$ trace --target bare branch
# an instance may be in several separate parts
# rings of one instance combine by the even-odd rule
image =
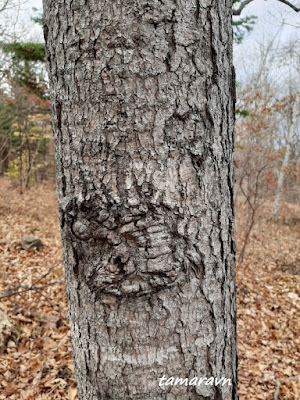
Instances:
[[[246,0],[242,2],[241,3],[238,9],[233,9],[233,15],[235,16],[239,16],[247,5],[253,1],[254,0]],[[277,0],[280,2],[288,6],[294,10],[296,12],[300,12],[300,7],[298,7],[293,4],[289,1],[285,0]]]
[[[274,395],[274,400],[278,400],[279,389],[280,387],[280,383],[276,378],[276,389]]]
[[[19,285],[9,290],[4,294],[1,297],[0,295],[0,300],[4,299],[5,298],[11,297],[15,295],[17,295],[30,291],[34,291],[38,292],[42,289],[52,286],[58,283],[62,280],[62,277],[57,280],[51,282],[42,286],[35,286],[34,284],[30,286],[25,286]],[[22,290],[17,290],[20,289]]]
[[[48,297],[43,293],[41,292],[40,288],[33,288],[33,290],[46,300],[51,308],[57,309],[63,314],[64,318],[68,318],[64,310],[56,304],[52,303]],[[53,282],[52,284],[56,283],[57,282]]]
[[[297,7],[288,1],[286,0],[278,0],[278,1],[283,3],[290,7],[291,8],[295,11],[298,12],[300,11],[300,7]]]
[[[52,272],[55,268],[61,264],[60,262],[52,267],[44,274],[30,285],[31,286],[25,286],[21,284],[28,278],[26,276],[19,284],[12,288],[7,291],[7,292],[0,296],[0,301],[3,299],[26,292],[31,291],[35,291],[41,294],[40,291],[43,289],[56,284],[64,278],[62,277],[49,283],[45,284],[41,286],[37,286],[38,282],[39,283]]]
[[[6,8],[7,10],[7,8],[9,1],[10,0],[8,0],[4,1],[4,2],[0,9],[0,12],[3,12]]]
[[[233,14],[234,16],[238,16],[241,15],[241,14],[243,10],[249,3],[253,1],[254,0],[244,0],[240,5],[238,9],[237,10],[233,9]]]

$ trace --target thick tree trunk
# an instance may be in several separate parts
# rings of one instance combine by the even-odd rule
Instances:
[[[232,62],[231,1],[194,0],[134,1],[73,0],[57,1],[44,0],[45,29],[56,141],[56,158],[61,228],[72,340],[79,395],[81,400],[134,399],[148,400],[165,399],[237,399],[236,356],[232,170],[234,109],[234,82]],[[158,381],[162,376],[188,378],[190,385],[172,385],[172,380]],[[215,384],[210,377],[231,379],[231,383]],[[193,377],[208,377],[200,385]]]

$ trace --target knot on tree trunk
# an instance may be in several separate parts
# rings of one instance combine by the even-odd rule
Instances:
[[[117,295],[130,295],[139,296],[164,289],[173,285],[185,282],[189,277],[189,271],[197,271],[202,276],[202,264],[201,257],[194,247],[192,238],[188,238],[182,230],[178,230],[178,221],[180,217],[171,210],[162,210],[158,207],[148,210],[147,205],[127,208],[123,206],[115,206],[105,209],[101,207],[99,201],[89,205],[85,204],[75,207],[71,213],[72,246],[74,250],[78,273],[93,292]]]

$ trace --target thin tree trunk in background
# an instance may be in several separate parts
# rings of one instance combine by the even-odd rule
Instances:
[[[59,205],[72,343],[79,396],[80,400],[135,399],[147,400],[168,399],[237,399],[236,326],[233,220],[233,168],[234,83],[232,56],[231,0],[137,1],[69,0],[55,2],[44,0],[45,32],[54,121]],[[162,376],[183,378],[204,377],[229,378],[232,384],[170,385],[158,385]]]
[[[289,166],[291,156],[293,147],[295,143],[295,139],[299,120],[300,112],[300,91],[297,91],[296,97],[292,112],[292,122],[289,129],[288,136],[288,140],[286,150],[281,168],[279,174],[276,192],[273,213],[272,218],[277,222],[279,214],[281,208],[283,193],[283,189],[286,172]],[[299,63],[299,69],[300,67],[300,61]]]

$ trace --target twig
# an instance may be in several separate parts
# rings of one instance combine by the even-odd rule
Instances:
[[[235,16],[239,16],[247,5],[253,1],[254,0],[244,0],[240,5],[238,9],[233,9],[233,15]],[[280,2],[288,6],[294,10],[295,12],[299,12],[300,11],[300,7],[298,7],[294,5],[289,1],[287,0],[277,0]]]
[[[69,331],[67,331],[62,338],[58,345],[54,350],[53,348],[53,351],[57,351],[62,344],[66,339],[69,333]]]
[[[36,285],[38,283],[47,276],[56,268],[60,265],[62,264],[60,263],[58,263],[50,268],[49,269],[48,271],[37,280],[33,283]]]
[[[280,382],[276,379],[276,387],[274,395],[274,400],[281,400],[279,399],[278,398],[279,390],[280,386]]]
[[[299,12],[300,10],[300,8],[294,5],[288,1],[286,0],[277,0],[285,4],[294,10],[294,11]]]
[[[59,263],[54,266],[50,268],[49,269],[48,271],[35,281],[29,286],[25,286],[21,284],[26,280],[28,276],[21,280],[21,282],[17,285],[7,291],[7,292],[0,296],[0,301],[3,299],[29,291],[36,291],[38,292],[43,289],[56,284],[63,279],[62,278],[62,277],[54,281],[47,284],[41,286],[37,286],[38,282],[39,283],[52,272],[55,268],[61,264],[62,263]]]
[[[16,295],[30,291],[38,291],[47,287],[52,286],[58,283],[62,280],[62,277],[57,280],[49,283],[42,286],[34,286],[34,284],[28,287],[19,285],[12,289],[16,289],[20,288],[23,290],[17,290],[12,292],[11,289],[4,294],[5,295],[0,296],[0,300]]]
[[[249,3],[253,1],[254,0],[246,0],[241,3],[239,8],[237,9],[233,9],[233,15],[235,16],[240,15],[243,10]]]
[[[57,308],[63,315],[67,320],[68,318],[64,310],[62,309],[57,305],[51,302],[49,298],[45,295],[37,288],[33,288],[34,291],[36,292],[45,299],[52,308]]]

